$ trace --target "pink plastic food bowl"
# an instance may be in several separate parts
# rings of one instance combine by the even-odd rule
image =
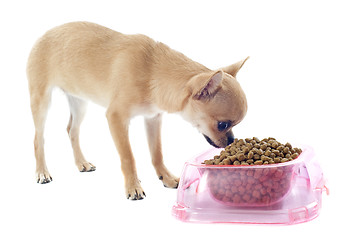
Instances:
[[[321,207],[322,193],[326,188],[322,171],[319,165],[314,159],[314,152],[311,147],[303,146],[303,151],[298,158],[289,162],[265,165],[244,166],[240,165],[205,165],[201,163],[220,153],[221,149],[211,149],[185,164],[178,189],[177,201],[173,208],[173,215],[180,220],[191,222],[227,222],[248,223],[291,224],[308,221],[318,216]]]

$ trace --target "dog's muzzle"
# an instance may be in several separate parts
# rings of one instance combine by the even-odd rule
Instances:
[[[203,134],[203,135],[209,144],[217,148],[221,148],[215,144],[209,137]]]
[[[234,142],[234,136],[232,131],[230,131],[226,133],[227,141],[226,145],[228,145]],[[221,147],[215,144],[207,135],[203,134],[203,135],[209,144],[217,148],[221,148]]]

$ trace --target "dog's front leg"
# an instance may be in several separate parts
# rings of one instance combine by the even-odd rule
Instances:
[[[153,165],[160,180],[162,180],[165,187],[173,188],[177,188],[180,179],[176,177],[169,172],[165,166],[163,162],[162,150],[161,145],[161,124],[162,116],[163,115],[159,114],[152,118],[145,118],[145,123],[147,134],[148,143],[150,150]]]
[[[129,119],[124,111],[108,109],[106,114],[111,134],[113,138],[115,144],[120,156],[121,162],[121,168],[124,176],[125,182],[126,198],[134,200],[138,200],[142,199],[146,196],[141,186],[137,176],[136,166],[134,158],[132,153],[130,144],[128,136],[128,131]]]

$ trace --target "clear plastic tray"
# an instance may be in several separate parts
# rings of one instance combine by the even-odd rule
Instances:
[[[173,207],[172,212],[177,219],[188,222],[215,222],[238,223],[271,224],[291,224],[309,221],[318,216],[321,208],[322,192],[327,189],[321,168],[314,158],[314,152],[312,148],[307,146],[301,146],[303,151],[296,160],[284,163],[266,165],[242,166],[221,166],[200,164],[205,160],[219,154],[222,149],[211,149],[185,164],[178,188],[177,201]]]

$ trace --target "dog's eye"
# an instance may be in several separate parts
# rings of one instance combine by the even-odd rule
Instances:
[[[230,126],[230,122],[218,122],[218,129],[219,131],[223,131],[229,128]]]

